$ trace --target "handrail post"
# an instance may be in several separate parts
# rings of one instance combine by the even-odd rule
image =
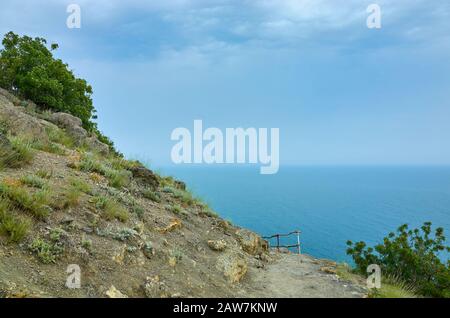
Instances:
[[[277,235],[277,249],[279,252],[280,241],[280,237],[278,233]]]
[[[297,247],[299,256],[301,254],[300,245],[300,240],[299,235],[300,237],[300,233],[301,232],[297,231]]]

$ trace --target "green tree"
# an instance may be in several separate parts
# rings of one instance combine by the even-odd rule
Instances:
[[[58,48],[58,44],[52,44],[48,49],[46,40],[38,37],[19,36],[12,32],[8,32],[2,42],[3,48],[0,52],[0,86],[23,98],[34,101],[40,108],[71,113],[81,119],[85,128],[91,131],[96,130],[96,125],[92,120],[95,116],[95,110],[92,101],[92,88],[85,80],[75,77],[73,73],[62,60],[54,58],[52,52]]]
[[[382,269],[383,274],[396,276],[408,283],[414,284],[422,295],[436,297],[450,297],[450,260],[446,264],[442,263],[438,255],[442,251],[450,252],[450,247],[444,245],[446,240],[443,228],[437,228],[433,234],[431,222],[425,222],[420,228],[409,230],[407,223],[398,228],[396,233],[392,232],[383,239],[383,243],[377,245],[373,248],[367,246],[365,242],[347,242],[348,247],[347,254],[352,256],[356,266],[356,270],[365,275],[368,264],[378,264]]]

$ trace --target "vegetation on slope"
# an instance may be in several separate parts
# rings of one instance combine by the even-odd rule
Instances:
[[[356,265],[356,271],[365,274],[367,267],[371,264],[376,264],[380,266],[384,276],[390,277],[392,282],[401,282],[406,286],[414,286],[418,293],[424,296],[439,297],[450,297],[450,260],[445,265],[439,257],[439,253],[443,251],[450,252],[450,247],[445,246],[445,238],[443,228],[438,228],[433,232],[431,222],[425,222],[421,228],[409,229],[407,223],[398,228],[396,233],[392,232],[385,237],[382,242],[374,247],[368,247],[365,242],[347,242],[348,247],[347,254],[351,255]]]

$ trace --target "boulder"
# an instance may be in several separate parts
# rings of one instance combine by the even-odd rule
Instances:
[[[151,187],[156,188],[157,188],[159,184],[159,180],[156,174],[155,174],[149,169],[141,165],[137,165],[130,168],[128,169],[132,172],[133,178],[137,179],[143,183]]]
[[[209,240],[207,243],[210,248],[215,251],[224,251],[227,246],[227,245],[226,241],[221,239],[222,240]]]
[[[0,95],[0,121],[5,125],[7,125],[9,131],[14,135],[20,135],[45,142],[48,142],[48,135],[46,131],[46,127],[41,120],[26,113],[22,111],[23,108],[14,106],[11,102]]]
[[[218,259],[216,264],[216,268],[223,273],[223,274],[230,283],[236,283],[240,282],[247,272],[248,268],[247,263],[242,255],[238,254],[231,254],[222,254]]]
[[[254,233],[248,230],[244,229],[239,229],[236,233],[237,239],[241,246],[244,251],[252,255],[258,255],[262,253],[267,251],[268,247],[265,241],[261,239],[261,237]]]
[[[7,100],[13,104],[16,105],[20,105],[21,102],[20,99],[8,91],[2,88],[0,88],[0,99],[2,99],[2,98]]]
[[[88,137],[88,133],[82,126],[82,122],[79,118],[69,114],[60,112],[50,114],[49,121],[50,121],[66,131],[74,140],[77,144],[81,144]]]
[[[85,139],[85,143],[87,144],[90,149],[94,149],[99,153],[105,155],[107,155],[108,154],[110,149],[108,145],[105,144],[100,141],[95,137],[92,136]]]

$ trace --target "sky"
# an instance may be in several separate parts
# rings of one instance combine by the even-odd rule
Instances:
[[[170,154],[174,142],[170,138],[172,130],[178,127],[193,129],[193,120],[202,119],[204,127],[233,128],[237,127],[280,128],[280,160],[282,165],[299,164],[339,165],[343,164],[436,165],[450,163],[450,2],[446,0],[242,0],[157,0],[153,1],[85,0],[2,0],[0,12],[0,33],[11,32],[43,37],[60,45],[56,56],[66,61],[78,76],[86,79],[93,87],[99,128],[114,141],[118,149],[126,155],[143,160],[154,166],[163,166],[171,163]],[[70,29],[66,27],[67,6],[73,3],[79,4],[81,9],[81,29]],[[366,7],[373,3],[380,4],[382,29],[368,29]]]

